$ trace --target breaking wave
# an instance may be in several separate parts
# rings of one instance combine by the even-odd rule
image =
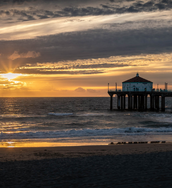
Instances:
[[[152,134],[150,135],[168,134],[172,135],[172,128],[148,128],[134,127],[130,127],[128,128],[122,128],[102,129],[80,129],[74,130],[76,129],[61,131],[49,131],[43,132],[45,131],[26,132],[10,133],[1,132],[0,135],[0,140],[5,139],[22,139],[41,138],[62,138],[67,137],[69,138],[74,137],[101,136],[106,136],[125,135],[123,136],[132,135],[147,135]]]
[[[56,113],[50,112],[52,113],[48,113],[48,115],[57,116],[69,116],[74,114],[72,113]]]

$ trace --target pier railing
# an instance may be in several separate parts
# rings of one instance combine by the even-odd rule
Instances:
[[[164,92],[167,93],[168,92],[172,92],[172,90],[159,90],[145,91],[130,91],[116,90],[110,90],[107,92],[136,92],[134,93],[143,92],[156,92],[154,93],[158,92],[156,93],[160,92]]]

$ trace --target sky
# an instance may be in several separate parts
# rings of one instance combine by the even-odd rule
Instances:
[[[172,65],[172,0],[93,0],[8,0],[0,0],[0,7],[0,97],[108,97],[107,91],[109,82],[111,89],[115,89],[115,82],[121,90],[122,82],[135,76],[137,72],[142,77],[153,82],[155,88],[160,88],[164,89],[164,83],[168,82],[168,89],[172,89]]]

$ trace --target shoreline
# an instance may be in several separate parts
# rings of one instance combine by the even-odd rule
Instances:
[[[1,139],[0,146],[0,148],[15,147],[13,148],[22,147],[57,147],[64,146],[62,147],[71,146],[69,147],[76,146],[91,146],[95,145],[99,146],[103,145],[107,145],[112,142],[115,144],[124,142],[127,143],[131,143],[138,142],[136,143],[143,142],[147,142],[148,144],[151,142],[157,142],[155,141],[161,142],[165,141],[167,143],[172,143],[172,135],[168,134],[152,135],[153,134],[147,135],[129,135],[125,135],[105,136],[100,136],[102,137],[96,136],[88,136],[69,138],[43,138],[23,139]]]
[[[112,156],[123,155],[144,154],[152,153],[165,152],[172,151],[172,143],[152,143],[150,144],[120,144],[102,145],[80,146],[69,146],[47,147],[24,147],[0,148],[0,162],[15,161],[39,160],[46,159],[68,158],[78,158],[82,157],[99,156],[114,155]]]

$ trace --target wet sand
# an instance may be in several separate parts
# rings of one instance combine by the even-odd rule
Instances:
[[[164,144],[143,144],[96,146],[66,147],[44,148],[0,148],[0,188],[9,187],[14,187],[18,188],[23,187],[116,187],[167,187],[172,188],[172,143],[166,143]]]

